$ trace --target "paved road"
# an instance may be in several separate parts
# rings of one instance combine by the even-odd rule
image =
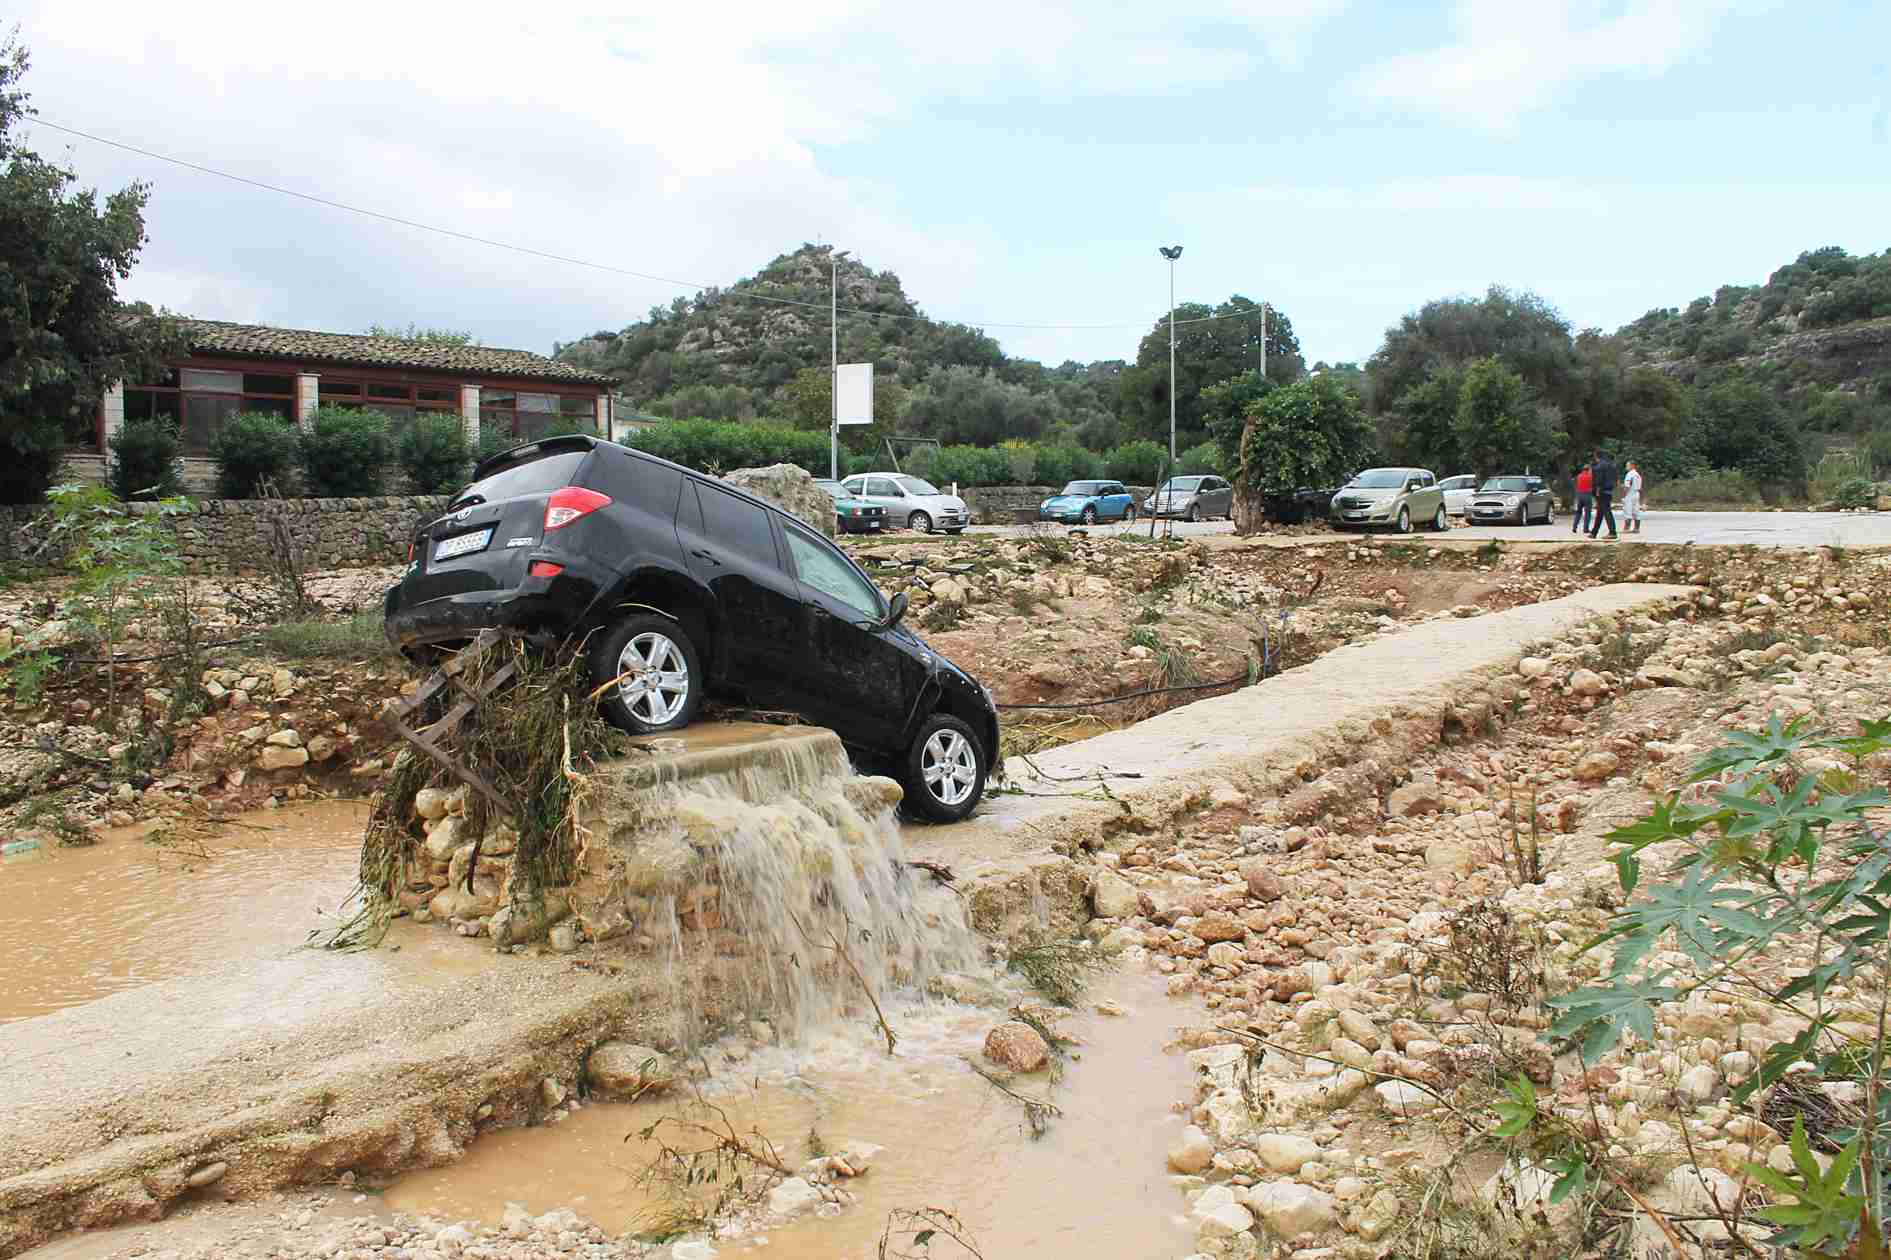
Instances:
[[[1891,546],[1891,513],[1731,512],[1647,512],[1642,534],[1624,536],[1634,541],[1656,544],[1732,545],[1747,544],[1780,547],[1813,547],[1837,543],[1846,547]],[[1565,514],[1552,526],[1471,526],[1452,529],[1444,536],[1455,540],[1497,538],[1507,541],[1552,543],[1574,541],[1569,517]],[[1167,525],[1178,538],[1232,533],[1232,525],[1225,521],[1195,523],[1172,522]],[[1009,526],[976,526],[971,532],[1017,536],[1022,530]],[[1324,535],[1282,535],[1282,543],[1316,542]],[[1131,527],[1099,524],[1091,532],[1107,536]],[[1132,528],[1142,533],[1150,529],[1146,519]],[[1421,531],[1417,537],[1433,537]]]

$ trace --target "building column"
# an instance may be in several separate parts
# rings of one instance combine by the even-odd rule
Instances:
[[[109,448],[109,441],[123,430],[125,397],[123,382],[115,382],[107,388],[100,400],[99,413],[99,431],[100,453],[104,454]]]
[[[460,388],[460,412],[465,433],[469,444],[477,449],[480,437],[480,385],[464,384]]]
[[[596,424],[598,434],[609,441],[616,441],[611,422],[611,400],[609,394],[601,392],[595,400]]]
[[[309,425],[319,404],[319,374],[304,372],[298,374],[296,388],[296,422],[298,427],[305,428]]]

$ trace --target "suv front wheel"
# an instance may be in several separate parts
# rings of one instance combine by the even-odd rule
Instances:
[[[927,819],[941,823],[956,822],[968,816],[981,798],[987,770],[979,741],[967,723],[947,714],[934,714],[923,723],[906,756],[903,775],[908,809]]]
[[[593,688],[606,689],[598,701],[600,712],[610,723],[630,733],[641,735],[687,727],[699,710],[703,696],[704,676],[699,652],[681,624],[665,616],[637,615],[624,619],[593,640],[586,663]]]

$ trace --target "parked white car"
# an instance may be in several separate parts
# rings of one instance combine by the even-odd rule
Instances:
[[[883,507],[889,527],[906,527],[922,533],[930,533],[937,529],[949,534],[958,535],[971,523],[968,508],[962,498],[947,494],[920,478],[894,472],[875,472],[850,476],[840,483],[852,497]]]
[[[1455,517],[1465,517],[1468,513],[1471,502],[1478,492],[1479,482],[1475,475],[1457,475],[1440,480],[1439,487],[1444,493],[1445,506],[1448,514]]]

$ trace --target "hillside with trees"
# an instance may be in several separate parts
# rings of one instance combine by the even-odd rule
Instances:
[[[1365,394],[1385,457],[1448,471],[1486,474],[1514,466],[1563,471],[1600,446],[1637,461],[1675,496],[1737,501],[1764,498],[1857,499],[1863,483],[1891,472],[1891,253],[1858,257],[1828,247],[1803,254],[1756,286],[1726,286],[1681,308],[1657,309],[1610,335],[1594,329],[1578,332],[1543,298],[1494,287],[1480,298],[1456,297],[1429,302],[1391,328],[1367,366]]]

